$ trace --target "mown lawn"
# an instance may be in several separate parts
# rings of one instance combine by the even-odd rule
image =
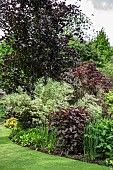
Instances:
[[[101,166],[99,165],[86,163],[61,157],[49,155],[48,154],[42,153],[19,146],[11,142],[8,138],[10,131],[11,130],[7,129],[1,125],[0,126],[0,170],[110,170],[110,168],[109,167]]]

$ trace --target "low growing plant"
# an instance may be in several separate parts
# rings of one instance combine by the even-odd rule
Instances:
[[[5,123],[4,124],[5,127],[12,129],[12,128],[16,128],[18,123],[17,119],[13,117],[12,117],[8,119],[7,119]]]
[[[112,154],[112,158],[106,158],[106,160],[105,161],[107,166],[113,166],[113,156]]]
[[[56,141],[56,134],[53,129],[48,129],[48,127],[44,126],[40,126],[36,128],[25,129],[23,131],[20,127],[18,130],[18,128],[13,130],[11,135],[10,136],[11,140],[19,144],[22,144],[24,146],[28,146],[37,150],[41,150],[49,152],[52,152],[54,149]]]

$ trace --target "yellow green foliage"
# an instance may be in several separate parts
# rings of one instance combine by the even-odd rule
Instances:
[[[7,119],[5,123],[4,122],[4,126],[11,129],[12,128],[16,128],[17,126],[17,119],[13,117],[10,117],[12,118]]]

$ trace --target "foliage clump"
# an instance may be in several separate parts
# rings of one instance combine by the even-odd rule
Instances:
[[[70,107],[66,109],[61,110],[57,112],[52,113],[50,119],[50,128],[52,125],[55,129],[57,133],[57,138],[58,138],[56,146],[56,152],[66,155],[73,154],[83,153],[83,140],[84,128],[86,123],[91,117],[90,113],[87,111],[85,107],[80,107],[80,106],[76,108]]]
[[[82,13],[77,4],[73,5],[66,5],[66,1],[50,0],[38,0],[40,1],[34,0],[33,1],[27,0],[22,1],[20,0],[12,0],[8,1],[6,0],[2,0],[2,2],[0,5],[0,26],[4,32],[6,41],[9,43],[15,52],[15,54],[9,56],[4,58],[5,60],[5,66],[7,65],[9,69],[9,73],[11,70],[14,74],[13,76],[15,79],[12,90],[10,88],[10,92],[14,90],[16,85],[24,86],[29,92],[32,86],[37,79],[43,76],[48,77],[58,78],[59,74],[67,67],[74,65],[76,60],[77,60],[78,56],[75,50],[70,49],[67,44],[70,38],[74,35],[80,39],[83,39],[84,32],[82,28],[89,27],[88,22],[88,18]],[[10,39],[14,38],[13,44],[10,43]],[[23,78],[20,74],[24,75],[25,80]],[[9,86],[12,86],[11,82],[9,82]],[[23,79],[25,81],[25,85],[23,82]]]
[[[112,83],[113,86],[113,59],[111,59],[111,61],[106,63],[106,65],[105,63],[103,67],[99,67],[98,69],[102,72],[103,72],[104,75],[109,78]]]
[[[51,131],[49,131],[47,127],[43,126],[39,126],[38,128],[29,128],[25,130],[24,130],[20,128],[13,129],[11,134],[10,137],[12,141],[22,145],[23,146],[27,146],[32,148],[33,149],[44,151],[52,152],[54,149],[56,141],[56,134],[51,128]]]
[[[64,82],[57,82],[51,79],[48,79],[48,81],[46,85],[44,85],[44,79],[42,78],[36,83],[35,90],[35,98],[32,100],[30,96],[19,87],[16,93],[13,93],[5,96],[2,100],[5,105],[8,112],[7,113],[4,117],[9,118],[13,116],[19,120],[17,121],[20,121],[22,126],[25,128],[34,127],[40,124],[43,124],[47,122],[49,115],[50,112],[57,111],[61,108],[65,108],[69,106],[69,102],[68,101],[73,95],[73,87]]]
[[[79,62],[77,67],[70,70],[69,71],[62,74],[63,80],[64,80],[70,84],[72,84],[75,89],[76,99],[74,100],[76,100],[83,97],[85,94],[86,93],[100,97],[105,93],[103,92],[108,92],[111,87],[111,83],[109,79],[104,76],[101,71],[98,71],[96,67],[96,63],[92,62],[81,62],[79,65]]]
[[[13,117],[18,119],[18,121],[20,121],[23,127],[31,127],[33,123],[32,120],[32,118],[35,112],[37,112],[37,109],[33,110],[33,105],[31,103],[31,99],[26,92],[16,92],[18,93],[14,93],[10,94],[3,98],[3,103],[5,104],[7,112],[6,111],[5,117],[6,119],[9,118]]]
[[[51,112],[59,110],[57,109],[59,108],[65,108],[69,106],[69,101],[73,96],[73,94],[74,90],[72,86],[65,82],[59,82],[54,80],[50,78],[47,80],[47,84],[44,84],[44,78],[42,78],[35,84],[35,88],[34,95],[36,100],[38,98],[42,101],[45,111],[47,107],[47,110],[48,108],[47,112]]]
[[[97,62],[98,66],[102,67],[103,66],[109,62],[110,62],[113,56],[113,50],[111,46],[110,45],[109,39],[108,38],[105,32],[104,28],[102,28],[97,34],[97,35],[91,43],[93,48],[96,50],[98,57],[98,58]]]
[[[94,95],[90,95],[86,93],[85,95],[74,104],[75,108],[77,106],[83,106],[87,108],[87,109],[90,113],[91,115],[92,113],[93,119],[103,118],[102,117],[102,107],[100,102],[98,98],[97,99]]]
[[[75,37],[73,37],[69,40],[68,45],[71,49],[74,49],[77,53],[79,57],[79,61],[83,62],[86,61],[96,61],[94,62],[98,63],[98,55],[96,49],[92,44],[92,42],[88,42],[84,41],[82,42],[78,39]]]
[[[90,122],[90,124],[86,127],[84,137],[84,150],[86,157],[86,159],[93,160],[95,160],[95,158],[99,158],[104,160],[108,158],[113,159],[113,121],[112,119],[108,119],[104,118],[106,119],[99,119],[95,122]]]
[[[12,117],[8,119],[7,119],[5,123],[4,124],[5,127],[12,129],[12,128],[16,128],[18,124],[18,122],[16,118]]]
[[[109,92],[105,94],[105,101],[108,107],[108,114],[113,120],[113,91],[111,89]]]

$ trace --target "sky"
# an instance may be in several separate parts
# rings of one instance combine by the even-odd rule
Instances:
[[[104,28],[107,35],[109,39],[110,44],[113,46],[113,0],[82,0],[78,3],[82,6],[80,8],[85,15],[86,13],[86,16],[90,18],[93,24],[94,28],[96,31],[100,31],[102,27],[103,28]],[[74,4],[77,1],[75,0],[66,0],[67,4],[71,4],[70,3]],[[2,35],[2,31],[0,29],[0,36]]]
[[[78,3],[82,6],[80,8],[85,15],[86,13],[86,16],[90,18],[93,24],[94,28],[96,31],[100,31],[103,27],[104,28],[107,36],[108,36],[110,44],[111,44],[112,47],[113,45],[113,0],[82,0]],[[69,5],[70,3],[74,4],[75,2],[75,0],[66,0],[66,1]]]

